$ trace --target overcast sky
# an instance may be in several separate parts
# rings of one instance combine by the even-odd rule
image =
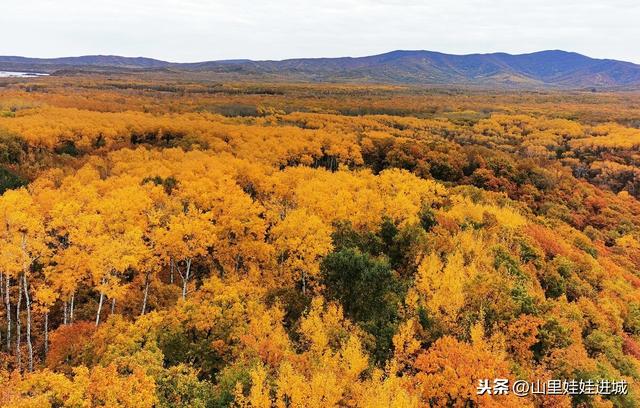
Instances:
[[[399,49],[423,49],[457,54],[500,51],[522,53],[548,49],[560,49],[579,52],[593,57],[621,59],[640,63],[640,3],[636,0],[382,0],[273,0],[267,1],[249,0],[3,0],[0,6],[0,55],[19,55],[37,57],[72,56],[90,54],[113,54],[129,56],[145,56],[179,62],[237,58],[276,59],[307,57],[363,56]]]

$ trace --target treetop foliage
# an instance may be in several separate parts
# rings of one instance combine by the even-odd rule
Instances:
[[[637,176],[640,114],[634,94],[514,93],[409,89],[385,86],[212,84],[195,81],[172,82],[160,75],[149,83],[137,78],[43,78],[34,85],[13,79],[0,89],[0,295],[0,407],[300,407],[637,406],[640,390],[640,184]],[[479,396],[476,391],[479,379],[623,379],[629,382],[629,396]]]

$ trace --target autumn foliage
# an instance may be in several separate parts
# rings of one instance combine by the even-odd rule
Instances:
[[[0,99],[0,407],[418,407],[637,406],[640,390],[640,187],[638,146],[640,115],[635,94],[450,92],[378,86],[271,84],[211,84],[161,77],[146,80],[124,76],[115,78],[87,77],[4,80]],[[624,379],[630,384],[627,396],[552,396],[477,395],[479,380]]]

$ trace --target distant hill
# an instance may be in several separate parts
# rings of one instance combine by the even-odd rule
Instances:
[[[28,71],[26,72],[38,71],[48,73],[54,72],[61,69],[91,67],[105,67],[135,69],[153,69],[167,67],[172,63],[149,58],[139,57],[134,58],[117,56],[111,56],[95,55],[91,56],[67,57],[46,59],[40,58],[31,58],[15,56],[0,56],[0,70],[11,71]]]
[[[367,57],[319,58],[293,59],[277,61],[229,60],[179,64],[147,58],[131,58],[115,56],[90,56],[47,59],[38,59],[19,57],[0,57],[0,70],[14,70],[54,72],[61,69],[106,67],[138,70],[161,69],[218,73],[255,78],[286,79],[305,81],[355,82],[370,82],[398,84],[504,86],[509,87],[549,87],[572,88],[596,87],[603,88],[640,87],[640,65],[609,59],[596,59],[572,52],[555,50],[518,55],[504,53],[455,55],[429,51],[396,51]]]

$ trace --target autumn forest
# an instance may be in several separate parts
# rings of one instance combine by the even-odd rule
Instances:
[[[311,407],[637,407],[640,403],[640,95],[632,92],[550,91],[496,91],[375,85],[221,82],[159,74],[78,75],[0,79],[0,407]],[[584,379],[626,380],[629,392],[621,395],[478,395],[479,380],[496,378],[515,380]]]

